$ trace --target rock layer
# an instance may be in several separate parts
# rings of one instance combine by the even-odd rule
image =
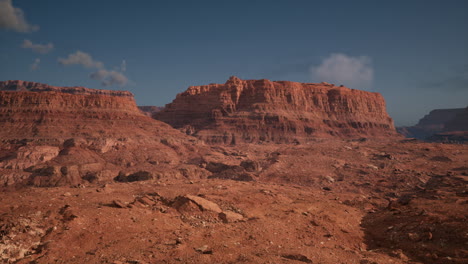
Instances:
[[[177,95],[176,99],[162,110],[154,115],[155,118],[211,143],[266,142],[288,143],[306,141],[311,138],[337,136],[346,138],[353,137],[371,137],[392,136],[397,135],[392,120],[386,112],[384,99],[380,94],[351,89],[326,83],[301,83],[285,81],[253,80],[242,80],[236,77],[232,77],[224,84],[214,84],[190,87],[184,92]]]
[[[50,186],[78,184],[84,181],[109,181],[121,174],[129,174],[141,171],[151,171],[156,178],[171,177],[186,177],[185,171],[192,171],[191,175],[201,175],[195,165],[189,165],[186,161],[197,157],[199,149],[192,138],[183,134],[164,123],[153,119],[143,114],[138,108],[130,92],[97,90],[80,87],[57,87],[43,84],[19,81],[0,82],[0,148],[0,185],[27,184],[38,186]],[[178,168],[183,164],[184,168]]]
[[[58,92],[79,95],[104,95],[125,97],[129,97],[133,99],[133,94],[127,91],[118,91],[108,90],[92,89],[78,86],[70,87],[65,87],[53,86],[46,84],[41,83],[24,81],[20,80],[9,80],[0,82],[0,91],[19,91],[26,92],[24,91],[39,92]]]

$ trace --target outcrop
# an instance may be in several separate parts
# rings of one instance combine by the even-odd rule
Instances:
[[[0,82],[0,122],[2,126],[0,137],[4,140],[11,139],[40,138],[44,140],[63,140],[77,135],[98,136],[102,134],[121,135],[123,131],[118,128],[124,125],[129,125],[133,122],[141,122],[142,115],[138,109],[131,93],[124,91],[115,91],[97,90],[80,87],[56,87],[43,84],[19,81]]]
[[[468,142],[468,106],[467,108],[447,109],[440,109],[432,110],[429,114],[425,116],[414,126],[397,128],[399,132],[407,137],[410,137],[435,142]]]
[[[183,134],[164,123],[153,119],[145,115],[138,109],[131,93],[126,91],[95,90],[82,87],[57,87],[38,83],[19,81],[0,82],[0,148],[0,185],[26,184],[40,186],[76,185],[88,181],[109,181],[120,175],[130,175],[142,171],[151,171],[154,179],[161,179],[168,175],[172,177],[186,177],[186,171],[192,171],[191,176],[203,174],[196,165],[185,164],[187,160],[197,158],[199,149],[194,139]]]
[[[81,95],[103,95],[125,97],[129,97],[133,98],[133,94],[127,91],[116,91],[108,90],[92,89],[78,86],[70,87],[51,86],[51,85],[41,83],[24,81],[20,80],[11,80],[7,81],[0,81],[0,91],[18,91],[25,92],[23,91],[38,92],[57,92],[70,94]]]
[[[302,83],[285,81],[253,80],[242,80],[236,77],[232,77],[224,84],[214,84],[189,87],[185,92],[178,94],[175,100],[152,117],[158,119],[199,138],[209,143],[217,143],[234,144],[242,142],[264,142],[287,143],[302,142],[315,138],[336,136],[344,138],[363,137],[381,137],[396,136],[394,125],[386,110],[384,98],[378,93],[362,91],[326,83]]]

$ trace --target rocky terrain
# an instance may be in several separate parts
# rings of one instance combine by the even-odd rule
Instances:
[[[138,109],[130,93],[76,88],[59,88],[32,91],[30,87],[49,87],[45,85],[11,81],[1,83],[0,100],[0,137],[0,263],[9,263],[272,263],[376,264],[385,263],[463,264],[468,262],[468,187],[468,150],[465,145],[430,143],[395,136],[391,121],[385,111],[378,113],[376,104],[369,116],[343,110],[327,114],[343,124],[365,120],[390,125],[355,128],[320,123],[319,133],[303,136],[299,132],[283,132],[281,137],[292,136],[287,140],[275,140],[280,130],[276,121],[260,127],[276,137],[256,143],[245,143],[246,139],[226,143],[215,136],[203,137],[204,130],[197,130],[190,136],[145,115]],[[349,111],[372,107],[368,100],[382,97],[371,93],[361,93],[364,98],[348,96],[360,93],[341,87],[323,89],[344,89],[333,106],[354,105]],[[302,105],[290,106],[259,103],[261,109],[274,109],[281,118],[313,115],[299,109]],[[226,126],[226,118],[203,120],[200,112],[200,122],[214,122],[223,134],[237,126],[239,114],[232,115],[232,127]],[[204,99],[217,105],[218,95],[210,93],[212,100]],[[305,125],[296,120],[289,127]],[[377,121],[379,114],[385,119]],[[271,82],[274,87],[283,85]],[[322,111],[316,115],[327,115]]]
[[[432,111],[421,119],[415,126],[407,127],[401,127],[397,128],[399,132],[407,137],[436,142],[468,142],[468,108],[460,108],[458,109],[437,109]]]
[[[128,175],[140,172],[151,172],[149,177],[185,177],[181,171],[191,171],[192,175],[200,175],[198,166],[191,165],[189,160],[196,160],[204,150],[196,145],[196,140],[182,134],[168,125],[144,115],[137,107],[131,92],[96,90],[79,87],[64,88],[19,81],[0,82],[0,127],[0,185],[25,184],[39,186],[75,185],[87,181],[111,180],[119,175]]]
[[[242,142],[269,142],[282,143],[305,142],[312,138],[335,137],[347,138],[396,136],[395,130],[392,119],[387,114],[383,97],[379,94],[335,86],[327,83],[320,84],[262,80],[242,80],[236,77],[232,77],[224,84],[214,84],[190,87],[184,92],[177,95],[176,99],[162,110],[154,115],[155,118],[182,130],[188,134],[193,135],[209,143],[219,143],[234,144]]]
[[[0,235],[0,257],[8,261],[22,263],[281,263],[466,263],[468,259],[466,248],[468,241],[467,211],[468,151],[458,145],[444,145],[429,143],[327,140],[299,146],[287,145],[247,145],[219,148],[228,164],[209,163],[207,167],[214,171],[219,170],[218,176],[195,180],[170,178],[131,182],[86,183],[78,187],[26,188],[6,190],[0,193]],[[250,175],[250,179],[228,178],[239,173]]]

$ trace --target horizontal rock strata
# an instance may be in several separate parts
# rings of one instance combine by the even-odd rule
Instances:
[[[222,143],[233,144],[241,142],[266,142],[287,143],[305,141],[312,138],[327,137],[333,136],[346,138],[355,137],[384,137],[396,135],[392,119],[387,114],[384,99],[380,94],[335,86],[327,83],[302,83],[285,81],[253,80],[242,80],[236,77],[232,77],[224,84],[214,84],[189,87],[185,92],[178,94],[175,100],[158,113],[154,114],[155,118],[196,136],[210,143]]]

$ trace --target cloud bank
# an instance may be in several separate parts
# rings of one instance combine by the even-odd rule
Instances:
[[[127,84],[128,82],[128,78],[120,72],[114,71],[108,71],[104,69],[102,69],[91,74],[89,78],[100,81],[103,86],[108,86],[117,85],[122,86]]]
[[[33,63],[32,63],[30,67],[32,71],[34,71],[38,69],[39,67],[40,61],[42,61],[38,58],[36,58]]]
[[[336,84],[343,85],[353,88],[368,88],[372,85],[373,77],[373,69],[371,65],[371,60],[368,56],[353,57],[338,53],[335,53],[324,59],[320,65],[310,69],[312,79],[317,82],[321,82],[324,81]]]
[[[15,8],[12,3],[12,0],[0,0],[0,28],[8,30],[12,30],[17,32],[21,32],[25,33],[39,30],[39,26],[29,24],[26,20],[24,16],[24,12],[19,8]]]
[[[59,57],[58,62],[63,65],[72,65],[77,64],[75,65],[80,65],[86,68],[95,68],[100,69],[104,67],[103,63],[99,61],[94,60],[90,54],[80,51],[76,51],[75,53],[69,54],[67,58],[60,58]]]
[[[45,44],[35,44],[30,41],[31,40],[25,39],[22,44],[21,47],[26,49],[30,49],[37,53],[44,54],[49,53],[54,47],[55,46],[51,43]]]
[[[63,65],[80,65],[86,68],[97,69],[97,70],[89,75],[90,78],[94,80],[100,81],[102,86],[111,86],[116,85],[123,86],[128,83],[128,79],[123,73],[126,69],[126,64],[125,59],[122,63],[120,69],[122,71],[110,70],[106,70],[103,63],[92,58],[92,56],[87,53],[80,51],[76,51],[75,53],[69,54],[67,58],[59,58],[58,62]]]

